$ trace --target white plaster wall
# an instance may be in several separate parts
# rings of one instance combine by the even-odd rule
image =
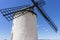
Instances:
[[[17,18],[13,20],[12,32],[13,36],[12,35],[12,40],[37,40],[37,28],[36,19],[36,15],[31,13],[32,12],[29,12],[25,14],[24,15]]]

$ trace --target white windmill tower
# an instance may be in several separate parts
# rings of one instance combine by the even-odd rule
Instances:
[[[37,16],[36,13],[33,11],[34,7],[36,7],[40,13],[45,19],[48,22],[48,24],[50,24],[52,29],[53,28],[55,32],[57,32],[57,28],[56,25],[53,23],[53,21],[50,19],[50,17],[43,12],[43,10],[41,10],[41,8],[44,5],[44,1],[43,0],[40,0],[40,2],[36,2],[34,0],[31,0],[33,2],[34,5],[33,6],[30,6],[30,5],[26,5],[22,7],[21,6],[18,6],[19,7],[5,8],[5,9],[2,9],[0,11],[3,15],[9,22],[10,20],[14,19],[13,21],[13,25],[12,25],[12,35],[11,35],[11,40],[38,40],[38,38],[37,38],[37,24],[36,24],[36,18],[37,18]],[[39,3],[40,3],[40,7],[39,7]],[[14,18],[15,18],[15,19]]]
[[[17,16],[16,13],[14,17],[18,16],[18,14],[25,12],[23,13],[27,13],[23,15],[18,17],[17,18],[13,20],[12,33],[12,37],[11,35],[12,40],[37,40],[37,29],[36,18],[36,14],[35,14],[32,12],[26,11],[22,11],[24,12],[18,12]],[[31,10],[30,8],[29,10]]]

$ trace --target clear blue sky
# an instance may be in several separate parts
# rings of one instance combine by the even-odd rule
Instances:
[[[38,38],[41,39],[60,39],[60,17],[59,19],[60,15],[60,0],[45,0],[46,5],[43,7],[44,9],[47,13],[57,26],[58,28],[58,33],[55,33],[51,28],[49,25],[48,23],[47,25],[47,23],[44,19],[39,13],[37,10],[35,10],[38,16],[37,19],[37,24],[38,34]],[[11,31],[12,25],[12,21],[8,22],[2,15],[0,12],[0,40],[2,40],[6,38],[7,39],[9,39]],[[31,1],[32,0],[0,0],[0,9],[8,8],[16,6],[20,6],[28,4],[32,5],[31,4],[33,5]]]

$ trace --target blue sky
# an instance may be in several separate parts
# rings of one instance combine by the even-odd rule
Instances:
[[[55,33],[53,30],[45,20],[39,13],[36,9],[34,10],[37,14],[38,15],[37,20],[37,27],[38,35],[38,39],[60,39],[60,17],[59,19],[60,15],[60,0],[45,0],[46,5],[42,7],[44,8],[44,9],[47,13],[57,26],[58,28],[58,33]],[[0,40],[7,39],[9,39],[11,31],[12,25],[12,21],[8,22],[2,15],[0,12]],[[33,5],[31,1],[32,0],[0,0],[0,9],[8,8],[16,6],[20,6],[28,4]]]

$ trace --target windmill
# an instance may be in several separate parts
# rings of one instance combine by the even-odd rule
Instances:
[[[5,9],[2,9],[0,11],[3,15],[8,21],[13,20],[13,27],[12,27],[12,36],[11,36],[11,40],[37,40],[37,27],[36,27],[36,18],[37,18],[36,16],[38,15],[33,11],[34,7],[36,7],[38,11],[40,12],[40,13],[51,27],[56,32],[59,30],[57,28],[55,24],[47,14],[45,14],[45,12],[41,9],[43,5],[44,7],[45,3],[44,3],[44,0],[40,0],[40,1],[34,1],[34,0],[31,0],[33,4],[32,6],[31,5],[18,6],[19,7],[5,8]],[[14,20],[13,19],[14,19]]]

